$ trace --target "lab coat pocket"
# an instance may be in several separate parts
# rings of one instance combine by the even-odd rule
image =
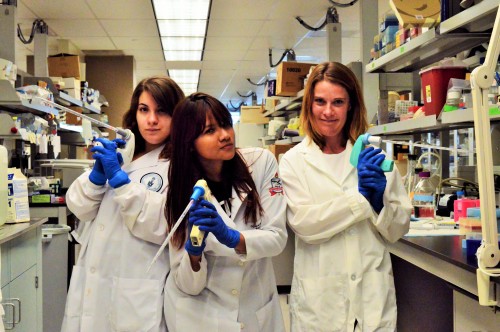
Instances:
[[[371,272],[363,274],[363,308],[370,308],[369,310],[365,310],[365,323],[364,328],[370,330],[374,330],[381,327],[389,327],[396,328],[397,313],[394,281],[392,274],[384,272],[379,271],[375,272]]]
[[[176,303],[176,327],[175,331],[179,332],[190,331],[230,332],[237,332],[241,331],[241,327],[238,323],[229,321],[219,316],[218,310],[211,304],[209,304],[202,300],[195,297],[189,298],[179,298]]]
[[[80,266],[75,265],[72,270],[71,277],[70,285],[67,296],[66,303],[65,316],[72,317],[76,316],[80,316],[82,312],[83,291],[83,287],[85,284],[85,269]]]
[[[258,322],[260,331],[272,331],[277,332],[284,331],[284,324],[278,297],[276,293],[272,296],[271,300],[256,312]]]
[[[341,331],[345,325],[345,320],[347,315],[346,298],[344,288],[347,283],[346,277],[336,276],[326,276],[315,278],[302,278],[297,280],[298,286],[292,292],[292,303],[291,308],[293,316],[297,319],[296,323],[300,331],[323,331],[327,325],[329,331]]]
[[[137,279],[113,278],[110,318],[110,324],[114,331],[150,331],[161,319],[163,302],[162,295],[163,284],[159,280]]]

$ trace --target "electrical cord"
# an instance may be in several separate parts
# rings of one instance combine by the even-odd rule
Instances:
[[[242,102],[241,101],[240,105],[236,106],[233,105],[231,100],[229,100],[229,104],[232,106],[230,107],[236,110],[240,109],[242,105],[246,106],[246,103]]]
[[[254,83],[254,82],[249,79],[251,78],[247,78],[247,81],[251,84],[255,86],[262,86],[267,84],[268,83],[268,79],[267,78],[264,82],[260,83]]]
[[[22,43],[26,44],[30,44],[33,40],[34,38],[35,32],[38,32],[42,34],[48,34],[48,27],[46,23],[42,20],[40,19],[36,19],[33,23],[29,38],[30,39],[26,39],[23,34],[19,23],[17,26],[17,34]]]
[[[327,23],[338,23],[339,21],[339,17],[337,11],[334,7],[328,7],[324,22],[319,26],[317,27],[313,27],[308,24],[302,20],[300,16],[295,17],[298,22],[304,27],[309,30],[314,31],[318,31],[322,29],[326,26]]]
[[[344,8],[347,7],[354,5],[358,0],[354,0],[349,3],[345,4],[339,3],[335,1],[331,0],[329,0],[330,3],[335,6]]]
[[[255,95],[255,94],[252,90],[252,92],[249,93],[251,94],[245,95],[240,94],[237,90],[237,93],[240,97],[245,98],[251,97]]]
[[[294,49],[286,49],[283,53],[281,57],[277,63],[273,65],[272,60],[272,50],[273,49],[269,48],[269,64],[272,68],[276,67],[282,62],[285,57],[286,56],[290,54],[293,58],[295,61],[295,52],[292,50]]]

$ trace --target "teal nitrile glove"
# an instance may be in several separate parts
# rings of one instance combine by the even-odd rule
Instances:
[[[109,183],[112,188],[118,188],[130,182],[128,175],[121,169],[120,164],[120,158],[116,151],[117,146],[116,143],[104,138],[97,138],[96,141],[102,144],[94,146],[91,150],[93,152],[98,152],[93,154],[93,158],[101,161],[107,180],[108,179]]]
[[[106,183],[107,179],[105,175],[104,170],[102,164],[100,160],[96,160],[93,167],[91,172],[89,175],[89,180],[94,184],[100,186],[104,185]]]
[[[228,227],[217,212],[215,207],[209,202],[205,200],[201,200],[196,209],[193,209],[189,217],[189,222],[198,226],[201,231],[210,232],[215,236],[220,243],[225,245],[230,248],[234,248],[239,244],[240,238],[240,234],[238,231]]]

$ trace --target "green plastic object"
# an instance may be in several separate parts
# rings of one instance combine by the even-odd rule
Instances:
[[[350,157],[350,162],[352,166],[357,167],[360,153],[367,145],[371,144],[369,140],[372,135],[366,133],[359,136],[354,145]],[[394,167],[394,161],[385,159],[380,166],[384,172],[392,172]],[[372,137],[375,138],[375,136]]]

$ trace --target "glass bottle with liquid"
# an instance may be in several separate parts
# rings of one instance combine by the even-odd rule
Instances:
[[[435,201],[435,193],[436,189],[431,180],[430,179],[430,172],[426,171],[419,172],[419,180],[414,189],[414,195],[412,201],[414,212],[415,217],[421,219],[431,219],[435,218],[435,210],[436,206]]]

